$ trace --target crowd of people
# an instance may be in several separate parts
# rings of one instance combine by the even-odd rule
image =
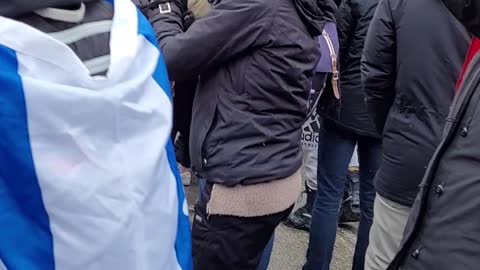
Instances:
[[[330,270],[338,224],[359,221],[352,270],[476,269],[479,263],[480,233],[476,213],[480,206],[476,191],[480,188],[479,164],[480,147],[474,140],[480,92],[480,0],[36,0],[0,1],[0,187],[0,270],[69,270],[236,269],[267,270],[277,229],[280,223],[310,232],[304,270]],[[198,196],[191,227],[182,183],[189,186],[192,177],[198,179]],[[306,192],[306,204],[291,213],[302,192]]]

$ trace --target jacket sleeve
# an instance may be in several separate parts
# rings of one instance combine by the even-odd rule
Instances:
[[[215,68],[252,47],[257,46],[266,41],[267,31],[273,21],[274,7],[272,1],[254,0],[223,0],[211,11],[209,15],[194,22],[187,31],[183,32],[182,17],[178,8],[172,4],[172,12],[167,14],[159,14],[149,19],[155,30],[167,67],[170,79],[175,81],[191,78],[201,73]]]
[[[362,82],[365,94],[366,102],[370,114],[379,133],[382,133],[384,128],[387,117],[394,100],[395,94],[396,66],[396,33],[390,7],[389,0],[380,0],[375,14],[371,22],[367,35],[361,63]]]
[[[338,35],[339,39],[340,49],[339,54],[340,52],[340,60],[341,62],[346,58],[348,47],[349,49],[351,39],[354,37],[355,25],[354,17],[352,11],[351,0],[344,0],[341,4],[338,11],[336,20],[337,22]],[[339,66],[342,67],[342,64]]]

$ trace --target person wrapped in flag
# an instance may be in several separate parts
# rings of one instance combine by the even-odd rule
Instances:
[[[0,270],[111,270],[192,269],[190,230],[186,200],[176,166],[173,150],[169,137],[172,123],[172,109],[167,72],[153,32],[147,21],[129,0],[7,0],[0,3]]]

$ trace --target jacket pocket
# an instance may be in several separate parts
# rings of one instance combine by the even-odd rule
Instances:
[[[210,159],[211,155],[210,154],[213,150],[218,144],[218,142],[214,144],[211,143],[211,137],[213,132],[214,132],[218,119],[218,104],[215,108],[213,118],[208,128],[205,136],[202,142],[201,151],[202,168],[205,168],[211,165]]]
[[[219,81],[226,94],[234,95],[243,95],[245,92],[245,83],[246,77],[245,73],[248,63],[248,56],[236,60],[228,64],[228,66],[221,71],[223,79]]]
[[[235,86],[237,89],[237,93],[241,95],[245,95],[247,91],[246,88],[247,76],[246,74],[247,68],[250,64],[250,57],[251,56],[247,55],[242,60],[239,66],[236,78],[235,79],[236,81]]]

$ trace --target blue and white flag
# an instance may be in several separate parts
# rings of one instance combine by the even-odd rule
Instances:
[[[167,73],[151,27],[129,0],[114,0],[113,4],[115,13],[111,33],[111,57],[109,70],[106,77],[91,77],[87,69],[68,46],[25,24],[0,16],[0,269],[17,270],[148,270],[192,269],[188,210],[171,143],[169,139],[172,122],[172,110]]]

